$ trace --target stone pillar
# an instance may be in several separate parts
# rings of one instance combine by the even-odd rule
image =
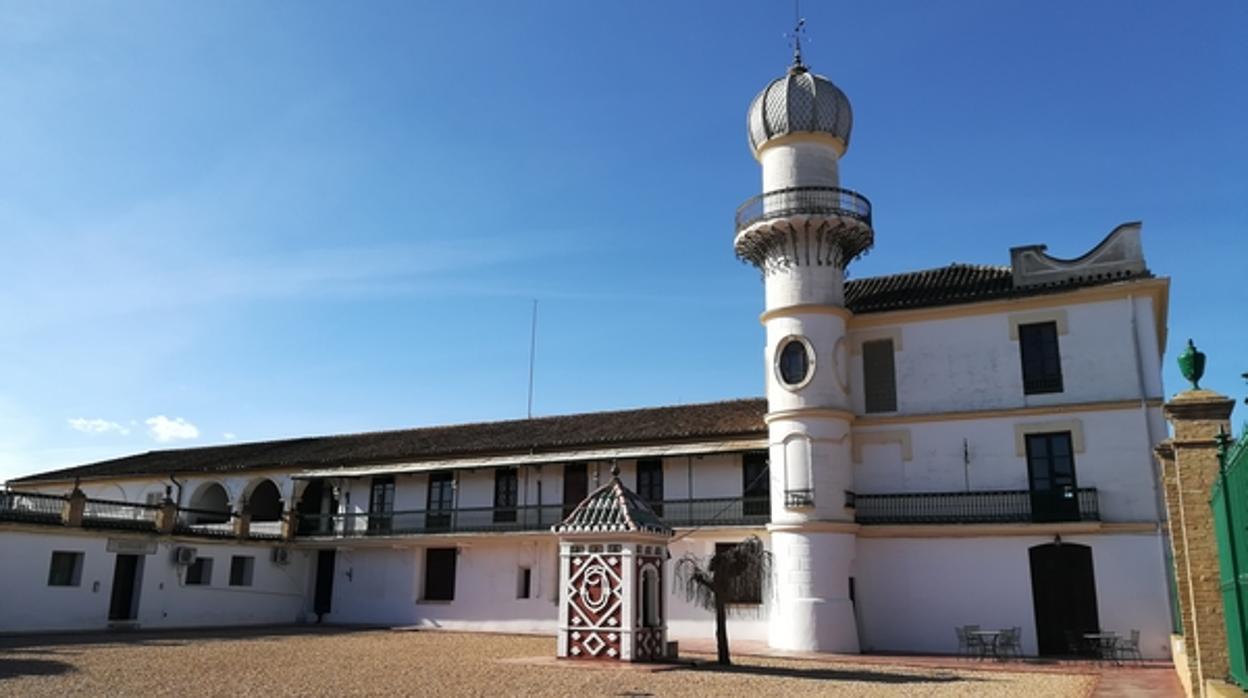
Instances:
[[[76,486],[68,497],[62,509],[62,522],[65,526],[76,527],[82,527],[87,499],[85,494]]]
[[[1216,437],[1220,431],[1229,431],[1229,418],[1235,402],[1216,392],[1195,388],[1176,395],[1164,408],[1174,436],[1158,446],[1156,452],[1162,467],[1164,489],[1170,529],[1190,683],[1196,695],[1204,695],[1206,679],[1221,680],[1227,676],[1229,668],[1217,546],[1213,528],[1213,516],[1210,499],[1219,471]]]
[[[169,535],[173,533],[176,527],[177,522],[178,510],[176,503],[166,496],[157,511],[155,524],[157,532],[164,535]]]
[[[282,518],[281,527],[281,536],[283,540],[288,541],[294,540],[296,536],[298,528],[298,511],[292,508],[286,511]]]
[[[234,519],[234,533],[237,538],[244,539],[249,536],[251,519],[251,512],[249,507],[245,505]]]

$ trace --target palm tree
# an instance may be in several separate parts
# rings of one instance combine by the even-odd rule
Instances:
[[[717,662],[722,665],[731,665],[727,632],[727,607],[729,603],[744,602],[757,603],[770,588],[772,556],[758,537],[751,536],[731,548],[717,552],[706,561],[688,552],[676,563],[676,576],[684,587],[687,600],[715,613],[716,625]]]

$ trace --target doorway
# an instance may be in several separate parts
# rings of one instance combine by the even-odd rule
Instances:
[[[143,556],[130,554],[117,554],[115,564],[108,617],[109,621],[134,621],[137,617],[138,598],[140,589],[139,576],[142,566],[141,561]]]
[[[1099,621],[1091,547],[1083,545],[1058,542],[1031,547],[1029,551],[1034,609],[1037,633],[1038,651],[1040,655],[1059,655],[1080,653],[1083,633],[1099,632]]]
[[[1033,522],[1079,521],[1080,517],[1077,495],[1077,486],[1071,432],[1054,433],[1028,434],[1025,442],[1029,476],[1029,485]]]
[[[324,615],[330,612],[332,607],[333,584],[336,558],[336,551],[332,549],[318,551],[314,597],[314,611],[317,616],[317,623],[321,622]]]

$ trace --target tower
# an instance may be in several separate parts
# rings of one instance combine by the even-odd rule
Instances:
[[[850,590],[856,538],[850,499],[852,484],[850,430],[853,416],[849,395],[847,324],[851,314],[844,306],[844,269],[873,245],[870,203],[859,194],[840,188],[839,163],[849,144],[853,114],[847,97],[831,81],[813,73],[802,63],[799,45],[788,73],[767,85],[750,104],[747,123],[751,149],[762,168],[762,193],[738,208],[734,245],[737,256],[760,269],[765,284],[765,309],[760,318],[766,329],[765,363],[771,479],[771,533],[777,592],[768,634],[771,646],[784,649],[857,652],[859,648]]]

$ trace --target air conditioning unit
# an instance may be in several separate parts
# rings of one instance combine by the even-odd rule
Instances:
[[[192,564],[197,557],[197,549],[190,547],[176,547],[174,550],[174,561],[176,565],[188,566]]]
[[[290,561],[290,550],[287,548],[277,547],[272,549],[271,554],[271,561],[277,565],[287,565]]]

